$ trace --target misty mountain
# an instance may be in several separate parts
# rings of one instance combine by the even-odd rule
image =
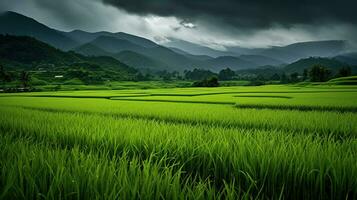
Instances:
[[[157,44],[145,38],[140,37],[133,35],[121,32],[114,33],[101,31],[103,32],[97,32],[93,33],[87,32],[80,30],[76,30],[69,32],[65,32],[64,34],[70,38],[82,44],[90,42],[97,38],[102,36],[106,36],[115,38],[128,41],[132,43],[143,47],[150,48],[158,46]]]
[[[101,49],[110,53],[118,53],[122,51],[127,51],[127,50],[136,52],[140,52],[145,51],[145,47],[140,46],[133,43],[127,40],[119,39],[113,37],[107,36],[100,36],[98,37],[89,43],[87,43],[75,49],[76,52],[78,49],[82,49],[83,46],[91,45],[91,46],[100,48]]]
[[[351,52],[353,53],[349,53],[343,54],[333,57],[334,59],[339,61],[342,62],[346,63],[350,65],[356,65],[357,67],[357,52]]]
[[[112,70],[116,72],[130,74],[136,73],[136,70],[117,60],[111,57],[102,56],[98,57],[88,57],[72,52],[64,52],[34,38],[26,36],[20,36],[0,35],[0,63],[6,67],[12,69],[33,69],[39,66],[50,66],[71,69],[71,65],[78,65],[90,69],[96,68],[104,71]]]
[[[242,55],[238,57],[241,59],[253,63],[254,63],[258,66],[270,65],[273,66],[279,66],[284,64],[284,62],[277,59],[272,58],[260,55]]]
[[[101,48],[94,45],[90,43],[86,43],[74,49],[74,51],[83,55],[90,56],[106,56],[113,55],[110,52],[106,51]]]
[[[142,53],[147,56],[155,59],[167,64],[172,69],[171,65],[172,66],[178,71],[182,71],[185,69],[191,69],[195,67],[197,65],[198,61],[177,53],[167,48],[162,46],[161,46],[156,47],[147,49],[148,50]]]
[[[225,56],[214,58],[203,55],[192,55],[183,51],[178,49],[172,50],[165,47],[159,46],[151,48],[146,48],[132,43],[126,40],[124,40],[106,36],[100,36],[94,40],[75,49],[76,52],[88,55],[88,52],[100,53],[109,52],[104,55],[112,56],[133,67],[140,69],[148,68],[151,70],[159,70],[166,69],[170,71],[174,70],[181,71],[184,69],[189,69],[198,68],[209,69],[216,71],[229,67],[236,70],[246,68],[259,66],[259,64],[251,62],[232,56]],[[92,48],[92,50],[84,48],[86,47]]]
[[[181,49],[173,47],[168,47],[168,48],[177,53],[183,55],[193,55]]]
[[[235,46],[226,46],[227,51],[220,51],[212,49],[208,47],[177,39],[172,39],[171,37],[170,42],[164,43],[164,45],[175,49],[176,52],[181,53],[176,49],[179,49],[190,54],[197,55],[207,55],[212,57],[231,56],[235,56],[247,61],[256,63],[258,66],[265,65],[280,65],[284,63],[291,63],[303,58],[314,57],[329,57],[338,55],[346,51],[347,47],[347,42],[340,40],[320,41],[316,41],[296,43],[289,45],[285,46],[264,48],[246,48]]]
[[[302,58],[315,57],[330,57],[341,53],[346,50],[346,41],[334,40],[329,41],[319,41],[307,42],[297,43],[281,47],[274,47],[263,50],[257,54],[269,57],[289,63],[294,62]]]
[[[255,67],[269,64],[272,65],[282,65],[281,61],[258,55],[251,55],[241,56],[242,58],[231,56],[222,56],[214,58],[204,55],[193,55],[188,53],[183,50],[175,48],[173,50],[165,47],[159,46],[151,48],[140,46],[128,41],[107,36],[99,36],[99,37],[90,42],[75,49],[76,52],[88,55],[105,55],[112,56],[138,69],[142,69],[147,67],[152,71],[156,66],[157,70],[164,69],[181,71],[184,69],[200,68],[205,69],[210,69],[214,71],[218,71],[228,67],[235,70]],[[125,54],[121,55],[121,54],[119,54],[125,50]],[[144,59],[149,64],[144,64]],[[87,54],[89,53],[98,53],[96,54]]]
[[[284,70],[288,73],[292,73],[297,72],[301,74],[303,73],[304,69],[309,69],[315,65],[322,65],[326,67],[332,71],[332,72],[336,73],[340,68],[348,66],[347,64],[339,61],[335,59],[328,58],[314,57],[309,57],[311,58],[301,59],[286,66],[285,66]]]
[[[261,48],[246,48],[238,46],[225,46],[226,50],[235,54],[236,55],[255,55],[259,54],[262,50],[265,50]]]
[[[121,52],[126,51],[135,52],[137,56],[137,61],[133,61],[133,53],[130,57],[130,63],[142,63],[141,59],[144,58],[141,56],[144,56],[154,62],[149,63],[161,63],[157,67],[161,69],[164,66],[171,70],[183,71],[185,69],[190,69],[194,66],[197,61],[181,54],[179,54],[168,48],[158,45],[151,47],[146,47],[135,44],[127,40],[119,39],[114,37],[104,36],[99,36],[99,37],[88,43],[74,49],[76,52],[85,54],[89,52],[96,52],[100,53],[107,52],[109,53],[105,55],[112,56],[118,58],[117,54]],[[142,68],[142,64],[139,66],[132,66],[135,67]],[[98,48],[104,50],[102,51],[98,51]],[[122,60],[124,63],[129,61]],[[92,48],[90,51],[87,47]],[[121,57],[122,59],[128,57]]]
[[[109,41],[110,46],[108,46],[108,37],[104,36],[100,36],[99,38],[95,39],[92,43],[88,43],[74,49],[78,53],[89,56],[110,56],[116,58],[124,63],[137,69],[143,70],[145,69],[153,71],[162,70],[168,69],[167,64],[163,63],[159,61],[135,52],[130,50],[125,49],[135,49],[140,52],[144,50],[132,43],[133,46],[128,46],[129,42],[125,41],[124,44],[126,45],[122,45],[122,40],[115,39],[115,46],[120,48],[113,48],[111,45],[110,38]],[[108,49],[113,52],[106,51],[101,48]],[[121,47],[125,46],[124,49]],[[99,46],[103,48],[97,47]],[[119,51],[119,53],[115,53]]]
[[[189,54],[189,53],[177,48],[171,47],[172,48],[168,48],[170,49],[177,53],[185,56],[186,57],[196,60],[203,61],[211,59],[212,59],[214,58],[206,55],[195,55]]]
[[[215,58],[206,61],[202,63],[202,66],[207,66],[205,67],[215,72],[217,72],[223,69],[228,68],[232,69],[233,70],[238,70],[242,69],[251,68],[257,67],[257,64],[241,59],[237,57],[229,56],[223,56]]]
[[[68,37],[61,32],[54,29],[48,27],[42,24],[31,18],[21,15],[17,13],[8,11],[0,14],[0,34],[6,34],[24,36],[29,36],[34,37],[55,47],[64,50],[68,50],[78,45],[78,42]]]
[[[3,65],[11,67],[14,66],[30,67],[34,64],[45,64],[64,65],[76,62],[80,62],[82,60],[74,54],[64,52],[57,49],[43,42],[41,42],[33,38],[25,36],[20,36],[0,35],[0,61]]]
[[[135,52],[129,51],[123,51],[121,52],[113,55],[113,57],[119,60],[120,60],[126,64],[140,70],[147,71],[147,70],[152,71],[168,70],[168,68],[166,64],[148,57]]]
[[[171,38],[169,38],[170,41],[163,44],[163,45],[167,47],[179,49],[184,51],[190,54],[195,55],[206,55],[211,57],[230,56],[236,56],[237,54],[231,52],[223,51],[216,50],[211,48],[193,43],[187,41]]]
[[[240,76],[258,76],[262,77],[266,79],[271,79],[271,77],[275,75],[275,74],[280,75],[284,72],[282,68],[278,68],[271,66],[263,66],[261,67],[260,67],[252,69],[248,69],[238,70],[237,73]]]
[[[159,45],[154,42],[144,38],[121,32],[117,33],[103,32],[98,32],[92,33],[79,30],[68,32],[57,31],[46,26],[32,19],[13,12],[5,12],[0,17],[0,33],[6,33],[14,35],[23,35],[32,36],[37,39],[64,50],[72,49],[77,52],[89,56],[112,56],[134,67],[141,69],[146,67],[162,69],[164,67],[171,71],[175,70],[180,71],[187,69],[199,68],[217,70],[229,67],[235,70],[241,69],[252,68],[267,65],[279,66],[285,63],[290,63],[300,59],[313,56],[324,57],[332,57],[336,56],[335,60],[352,64],[356,63],[354,55],[341,54],[346,50],[346,42],[337,40],[331,41],[322,41],[298,43],[280,47],[274,47],[263,49],[259,48],[255,49],[251,49],[239,47],[227,47],[227,51],[220,51],[200,45],[181,40],[170,38],[170,42],[163,44],[171,47],[169,48]],[[149,64],[144,64],[145,60]]]

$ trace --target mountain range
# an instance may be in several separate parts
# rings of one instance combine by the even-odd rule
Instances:
[[[227,46],[225,51],[213,49],[212,48],[173,38],[168,38],[168,42],[162,44],[158,44],[148,39],[122,32],[114,33],[102,31],[92,33],[80,30],[65,32],[51,28],[33,19],[11,11],[0,14],[0,34],[5,34],[26,36],[30,36],[49,44],[63,51],[71,51],[88,56],[105,56],[112,57],[125,64],[140,70],[149,71],[158,71],[162,70],[173,71],[183,71],[189,69],[199,68],[208,69],[216,72],[228,67],[234,70],[251,69],[258,68],[262,66],[273,66],[282,67],[290,63],[294,63],[301,59],[312,57],[325,57],[332,58],[343,64],[346,63],[354,66],[357,62],[357,53],[345,53],[347,42],[338,40],[326,41],[317,41],[298,43],[280,47],[259,48],[251,49],[240,47]]]
[[[81,78],[86,78],[90,79],[94,77],[99,77],[96,74],[90,75],[90,73],[96,73],[102,75],[101,79],[105,77],[109,79],[129,80],[133,78],[137,72],[137,70],[111,57],[105,56],[83,56],[72,51],[70,52],[64,52],[36,39],[32,37],[24,36],[0,35],[0,64],[6,68],[12,70],[16,69],[30,71],[50,71],[64,73],[72,73],[72,75],[78,75],[78,73],[82,73]]]
[[[40,23],[33,19],[14,12],[6,12],[1,14],[0,15],[0,33],[5,34],[17,35],[24,36],[30,36],[54,46],[63,50],[69,50],[79,45],[80,43],[68,37],[60,31],[50,28],[45,25]]]

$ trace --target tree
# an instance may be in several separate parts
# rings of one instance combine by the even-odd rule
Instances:
[[[219,85],[218,78],[214,76],[214,77],[209,78],[207,81],[207,86],[210,87],[218,87]]]
[[[4,69],[2,65],[0,65],[0,79],[3,84],[5,84],[6,80],[5,82],[5,75],[6,77],[5,73],[6,74]]]
[[[266,80],[264,76],[262,74],[258,74],[256,78],[255,79],[255,80],[260,81],[265,81]]]
[[[284,72],[281,76],[280,81],[280,83],[287,84],[285,83],[289,83],[289,79],[285,73]]]
[[[229,68],[225,68],[227,69],[223,69],[219,72],[218,77],[221,80],[232,80],[234,78],[235,74],[236,73]]]
[[[144,77],[145,80],[150,80],[154,77],[149,73],[146,73]]]
[[[0,77],[2,78],[4,76],[5,72],[4,68],[1,64],[0,67]]]
[[[308,69],[304,69],[303,74],[303,81],[306,81],[308,79],[308,75],[309,75]]]
[[[200,69],[195,69],[192,71],[184,71],[185,75],[185,79],[190,80],[200,80],[207,79],[213,76],[214,76],[218,75],[208,70]]]
[[[340,68],[337,76],[340,77],[344,77],[351,76],[352,72],[351,68],[349,67],[343,67],[341,68]]]
[[[61,89],[61,85],[60,84],[56,85],[53,89],[55,91],[59,91]]]
[[[29,72],[22,71],[20,76],[20,80],[22,84],[23,87],[25,88],[29,87],[29,82],[30,84],[31,77],[29,73]]]
[[[279,75],[276,73],[270,77],[270,80],[275,80],[276,81],[281,79]]]
[[[328,80],[331,73],[328,69],[321,65],[314,65],[309,72],[310,80],[313,82],[324,82]]]
[[[144,81],[145,80],[145,76],[140,72],[139,72],[135,75],[135,79],[134,77],[135,81]]]
[[[165,70],[162,71],[159,71],[158,74],[161,79],[162,77],[162,80],[167,81],[168,81],[172,80],[173,76],[174,78],[175,72],[171,73]]]
[[[299,82],[299,76],[298,78],[299,74],[296,72],[291,74],[290,73],[290,78],[291,82],[295,83],[298,82]]]
[[[218,87],[219,85],[218,78],[214,76],[212,77],[211,77],[207,79],[205,79],[201,81],[197,81],[192,84],[193,87]]]
[[[10,82],[12,81],[12,77],[11,73],[6,72],[3,66],[1,64],[0,67],[0,81],[4,83],[6,82]]]

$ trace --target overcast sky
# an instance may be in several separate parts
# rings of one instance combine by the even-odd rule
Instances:
[[[318,40],[349,40],[353,46],[357,46],[357,16],[356,12],[357,0],[269,0],[142,0],[62,0],[58,1],[52,0],[0,0],[0,9],[15,11],[33,18],[51,27],[66,31],[77,29],[94,32],[99,31],[125,32],[145,37],[160,43],[172,37],[210,46],[219,49],[223,49],[225,45],[248,47],[258,47],[279,46],[298,42]]]

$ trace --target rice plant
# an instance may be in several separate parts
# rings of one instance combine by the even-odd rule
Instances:
[[[353,112],[344,112],[322,108],[318,110],[279,109],[272,107],[257,109],[260,104],[256,107],[242,109],[233,105],[196,103],[144,102],[118,100],[116,101],[105,98],[37,97],[27,93],[28,97],[7,95],[0,98],[0,199],[193,199],[357,199],[357,114]],[[139,93],[141,91],[120,91],[114,95],[121,95]],[[190,92],[171,89],[179,94]],[[345,109],[354,104],[339,105]],[[81,92],[72,96],[90,95]],[[340,92],[348,98],[351,94]],[[340,102],[334,99],[336,106]],[[259,97],[243,97],[247,99]]]

